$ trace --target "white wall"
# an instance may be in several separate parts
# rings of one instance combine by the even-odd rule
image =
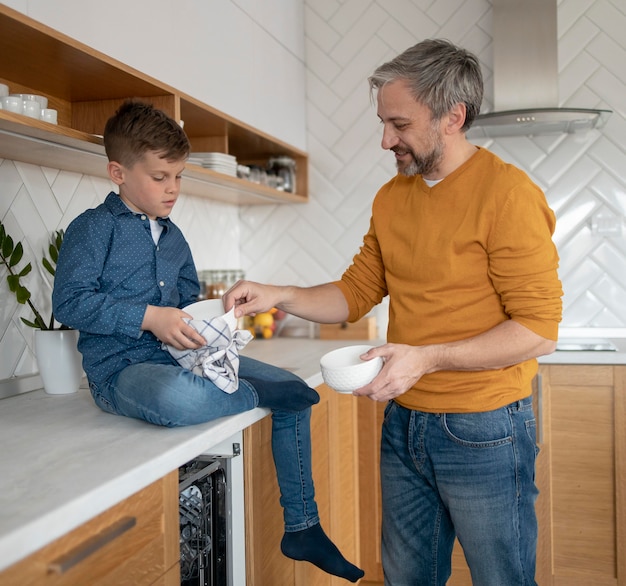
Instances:
[[[226,113],[301,149],[306,150],[303,15],[303,0],[144,0],[5,0],[5,4],[91,47],[178,89]]]

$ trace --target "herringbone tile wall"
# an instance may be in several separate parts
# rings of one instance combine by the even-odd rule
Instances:
[[[0,217],[8,233],[17,241],[22,241],[25,249],[23,264],[30,261],[34,269],[23,281],[32,293],[34,303],[47,321],[51,308],[50,298],[51,288],[39,262],[47,248],[47,234],[68,226],[72,219],[88,208],[97,206],[115,186],[104,179],[0,159]],[[199,269],[238,268],[240,264],[238,245],[239,239],[238,211],[236,207],[198,198],[181,195],[172,216],[176,223],[183,226]],[[0,276],[0,380],[16,375],[29,374],[37,371],[34,353],[34,330],[23,325],[19,318],[33,319],[29,306],[18,304],[9,290],[5,277],[6,272],[2,267]]]
[[[182,196],[173,215],[188,236],[199,269],[243,268],[252,279],[280,283],[315,284],[339,277],[356,251],[367,228],[371,201],[377,189],[395,173],[393,158],[380,148],[380,132],[375,111],[369,100],[366,79],[374,67],[421,39],[441,35],[479,54],[487,78],[485,109],[491,109],[491,4],[490,0],[306,0],[305,13],[308,150],[310,154],[310,204],[240,208]],[[622,0],[560,0],[558,7],[559,39],[559,85],[561,105],[576,107],[606,107],[615,111],[604,129],[586,135],[504,139],[483,144],[526,170],[543,187],[559,221],[555,239],[561,253],[561,275],[566,293],[563,325],[571,327],[626,327],[626,245],[623,226],[626,213],[626,65],[626,2]],[[44,234],[65,226],[81,211],[100,202],[112,186],[100,179],[0,159],[0,217],[14,237],[25,240],[28,259],[39,259],[45,246]],[[15,303],[1,271],[0,280],[0,379],[36,371],[32,349],[32,332],[18,321],[20,315],[28,316],[28,309]],[[50,294],[40,274],[33,270],[28,282],[36,299],[46,305]],[[595,223],[619,224],[613,234],[601,235],[591,229]]]
[[[308,130],[311,204],[303,206],[246,209],[242,213],[242,259],[249,278],[280,283],[314,284],[338,278],[355,253],[368,226],[370,204],[378,187],[394,174],[393,157],[380,148],[380,134],[374,107],[369,102],[366,78],[376,66],[423,38],[444,37],[473,51],[481,58],[486,80],[484,112],[491,109],[493,92],[491,71],[492,3],[487,0],[307,0],[305,6]],[[555,240],[561,253],[561,277],[565,288],[563,325],[570,327],[626,327],[626,243],[624,239],[624,217],[626,213],[626,64],[626,2],[622,0],[561,0],[558,4],[559,94],[562,107],[605,107],[615,111],[604,129],[583,135],[504,139],[481,143],[505,159],[525,169],[544,190],[559,220]],[[592,233],[592,222],[605,220],[620,227],[613,236]]]

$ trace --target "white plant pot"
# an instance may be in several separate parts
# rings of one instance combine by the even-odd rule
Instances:
[[[35,349],[37,361],[45,392],[49,394],[70,394],[78,391],[83,373],[81,356],[77,349],[78,330],[36,330],[35,335]]]

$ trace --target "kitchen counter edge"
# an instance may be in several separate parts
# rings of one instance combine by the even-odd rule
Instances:
[[[211,453],[211,449],[269,414],[269,410],[258,408],[244,413],[189,427],[167,428],[151,425],[142,421],[106,414],[96,407],[87,388],[81,388],[77,393],[66,395],[50,395],[38,390],[3,399],[0,403],[0,551],[0,572],[98,515],[201,454]],[[296,340],[278,339],[270,341],[254,341],[243,351],[246,355],[293,371],[314,387],[323,382],[319,370],[319,358],[324,352],[347,344],[343,341]]]
[[[87,389],[83,388],[75,395],[50,396],[39,390],[1,400],[0,406],[0,496],[0,571],[19,561],[157,480],[200,454],[210,453],[212,448],[269,414],[267,409],[258,409],[194,426],[170,429],[104,413],[95,406]],[[279,338],[267,341],[254,341],[244,351],[245,355],[290,370],[315,387],[323,382],[319,369],[319,358],[328,351],[346,345],[366,343],[379,346],[383,341],[358,341]],[[626,364],[626,338],[611,339],[618,348],[618,352],[557,352],[539,359],[540,364]]]

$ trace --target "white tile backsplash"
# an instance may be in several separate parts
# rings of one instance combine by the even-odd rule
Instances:
[[[47,322],[51,309],[50,297],[51,291],[47,274],[41,269],[40,261],[47,248],[49,237],[55,230],[67,227],[72,220],[86,209],[97,206],[114,187],[110,182],[99,178],[43,168],[35,165],[3,160],[0,165],[0,183],[3,187],[2,202],[11,202],[1,217],[8,233],[15,239],[24,242],[24,260],[20,267],[30,261],[34,270],[22,280],[32,293],[32,300]],[[198,269],[239,269],[241,265],[239,248],[240,230],[237,207],[200,198],[181,195],[171,218],[185,231]],[[32,321],[33,316],[29,306],[18,304],[6,281],[6,269],[0,269],[0,297],[2,301],[0,315],[0,379],[36,372],[33,331],[21,323],[20,316]]]
[[[310,157],[310,204],[238,207],[182,196],[172,216],[187,234],[199,269],[243,268],[252,279],[268,282],[310,285],[338,278],[354,256],[368,227],[371,202],[377,189],[395,173],[393,157],[380,148],[380,131],[374,107],[370,105],[366,78],[378,64],[425,37],[444,36],[478,53],[485,75],[485,107],[492,107],[491,3],[487,0],[392,0],[384,3],[371,0],[305,0],[303,13],[305,32],[302,45],[307,65],[297,64],[299,50],[288,37],[277,43],[285,50],[277,64],[299,73],[291,78],[292,87],[306,85],[307,125],[306,147]],[[504,158],[524,168],[544,189],[558,219],[555,238],[561,255],[561,277],[565,288],[563,328],[626,328],[626,235],[602,236],[590,232],[594,213],[626,217],[626,70],[624,66],[626,7],[621,0],[561,0],[558,4],[559,54],[559,88],[561,104],[573,107],[607,107],[615,111],[604,129],[579,136],[555,136],[485,141],[485,145]],[[112,187],[106,180],[0,160],[0,217],[16,238],[27,234],[27,255],[37,258],[42,248],[41,225],[50,230],[66,226],[80,211],[98,204]],[[257,126],[283,128],[290,120],[275,121],[281,114],[279,102],[268,104],[269,91],[251,101],[240,78],[233,77],[226,63],[216,63],[210,75],[191,78],[185,66],[172,75],[171,82],[227,111],[230,106],[225,94],[238,98],[231,113]],[[29,316],[27,308],[12,305],[4,274],[0,272],[0,376],[33,372],[32,334],[18,322],[19,315]],[[268,12],[261,19],[250,0],[235,0],[227,7],[245,12],[245,30],[254,44],[262,30],[276,41]],[[247,52],[233,56],[229,63],[241,63],[247,76],[255,62]],[[42,278],[34,271],[31,277],[37,296],[46,299]],[[265,59],[266,39],[256,46],[255,60]],[[46,12],[43,0],[29,5],[33,11]],[[80,21],[75,13],[67,27],[70,33]],[[26,11],[26,2],[14,0],[8,3]],[[184,2],[181,9],[190,10],[192,5]],[[227,76],[229,84],[219,82]]]
[[[492,13],[490,0],[396,0],[360,3],[362,14],[375,6],[380,22],[373,37],[369,22],[352,13],[356,4],[346,1],[339,10],[321,9],[317,0],[306,0],[305,14],[315,13],[315,18],[305,19],[306,46],[315,48],[307,57],[307,97],[309,112],[308,149],[310,156],[310,205],[293,207],[304,223],[310,223],[314,231],[292,232],[300,247],[283,254],[283,267],[259,271],[254,246],[248,243],[244,266],[250,277],[263,281],[304,283],[311,285],[339,277],[358,248],[368,225],[370,204],[378,188],[394,174],[393,158],[381,150],[375,109],[362,107],[368,96],[367,77],[378,64],[424,38],[441,36],[463,45],[478,54],[486,83],[484,108],[492,110],[493,96]],[[617,218],[626,216],[626,71],[624,64],[626,4],[621,0],[559,0],[558,5],[559,97],[562,106],[586,108],[603,107],[614,111],[605,128],[582,135],[503,139],[483,143],[503,158],[523,168],[545,191],[549,202],[557,214],[556,240],[562,259],[560,271],[565,290],[563,327],[626,328],[625,233],[608,237],[590,233],[594,214],[612,214]],[[323,20],[333,30],[348,35],[353,46],[374,47],[364,60],[359,52],[346,62],[347,51],[331,44]],[[325,263],[311,253],[316,241],[310,235],[318,231],[334,254],[325,253]],[[248,207],[240,214],[245,224],[259,211]],[[321,116],[331,117],[333,124],[316,123]],[[262,254],[269,253],[265,240]],[[278,236],[276,247],[283,246]]]
[[[344,70],[346,65],[350,62],[350,70],[352,73],[356,69],[354,66],[361,55],[369,39],[375,35],[386,12],[375,3],[370,4],[368,8],[363,8],[361,2],[352,2],[356,5],[361,4],[358,10],[358,16],[351,22],[348,30],[344,33],[339,41],[333,48],[330,55]],[[344,76],[336,81],[339,82],[343,81]]]

